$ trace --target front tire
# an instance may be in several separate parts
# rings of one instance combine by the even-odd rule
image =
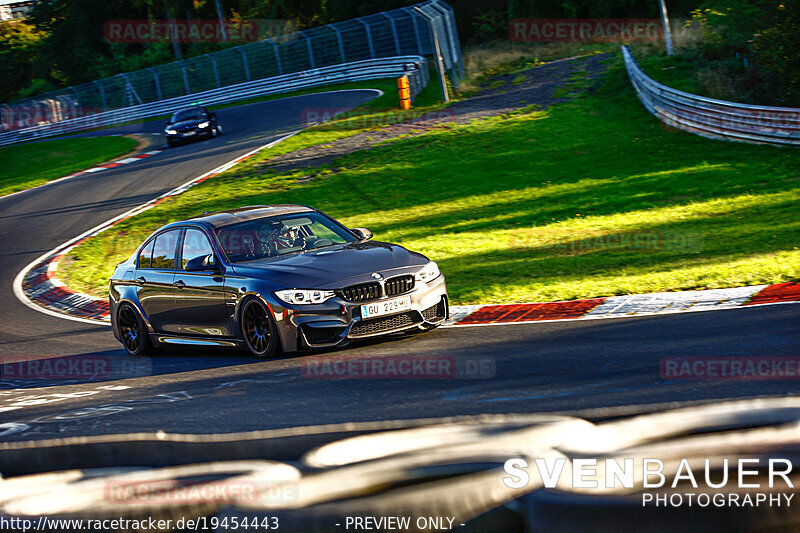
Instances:
[[[277,330],[269,310],[259,299],[251,298],[244,303],[241,314],[241,322],[242,336],[249,351],[258,358],[265,359],[274,356],[278,348],[278,339]]]
[[[123,303],[119,308],[117,315],[117,324],[123,346],[128,354],[132,356],[141,356],[152,355],[155,351],[150,341],[145,325],[139,314],[133,306],[127,303]]]

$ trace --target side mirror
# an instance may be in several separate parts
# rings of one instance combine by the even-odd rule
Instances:
[[[352,228],[351,231],[361,240],[365,241],[370,239],[374,236],[371,231],[365,228]]]
[[[213,271],[220,270],[220,266],[215,263],[211,254],[200,256],[191,259],[186,263],[185,270],[188,271]]]

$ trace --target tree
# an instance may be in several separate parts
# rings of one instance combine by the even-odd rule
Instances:
[[[0,100],[5,101],[12,99],[23,89],[29,86],[34,76],[34,65],[39,47],[46,34],[37,30],[24,22],[15,21],[0,23],[0,78],[3,82],[0,86]]]

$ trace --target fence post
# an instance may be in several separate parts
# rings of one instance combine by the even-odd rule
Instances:
[[[381,12],[382,15],[389,19],[392,30],[395,46],[395,48],[397,55],[401,55],[401,53],[398,35],[395,23],[393,17],[389,16],[386,12]]]
[[[673,54],[673,48],[670,25],[666,7],[665,0],[659,0],[660,4],[661,18],[665,36],[666,48],[668,56]]]
[[[247,81],[251,81],[251,79],[246,54],[241,48],[242,47],[238,47],[238,46],[234,48],[241,53],[242,57],[243,64]]]
[[[439,2],[436,0],[433,4],[441,9],[446,21],[450,41],[453,65],[458,65],[459,76],[462,82],[464,78],[463,65],[463,60],[461,53],[460,43],[457,30],[455,23],[455,16],[453,8],[444,2]]]
[[[279,76],[283,74],[283,70],[278,46],[273,39],[267,39],[273,46]],[[249,81],[249,74],[248,79]]]
[[[94,81],[93,83],[98,87],[100,92],[102,105],[103,105],[103,109],[104,111],[108,110],[105,96],[105,92],[102,84],[98,81]]]
[[[333,23],[330,27],[336,34],[339,45],[341,58],[341,63],[346,63],[346,56],[344,48],[343,41],[341,36],[341,32],[337,29]]]
[[[218,73],[218,71],[216,61],[210,54],[205,54],[205,55],[210,61],[212,65],[215,80],[217,88],[221,87],[220,79]]]
[[[312,69],[316,68],[315,66],[314,55],[310,37],[303,31],[296,33],[299,35],[301,35],[306,39],[309,58],[310,68]]]
[[[181,69],[182,71],[185,84],[186,94],[191,94],[190,85],[189,86],[188,76],[185,64],[182,60],[181,63]]]
[[[370,58],[375,58],[375,53],[369,25],[364,21],[360,18],[355,19],[360,22],[365,28],[368,42],[368,46],[370,51]]]
[[[431,4],[431,9],[437,13],[437,27],[441,27],[444,34],[445,40],[447,47],[447,56],[450,62],[451,74],[454,87],[457,87],[458,81],[457,65],[458,61],[455,42],[453,38],[453,30],[450,25],[450,13],[444,7],[439,5],[437,1]]]
[[[148,68],[149,71],[153,74],[156,91],[158,100],[163,100],[162,92],[161,92],[159,76],[158,75],[154,68]]]
[[[76,104],[75,109],[75,114],[77,115],[79,106],[80,107],[82,111],[82,103],[81,101],[79,91],[78,93],[76,86],[75,88],[74,86],[70,88],[73,92],[75,95]]]
[[[408,11],[409,8],[402,8],[411,18],[414,30],[417,46],[416,54],[423,55],[423,50],[421,38],[418,25],[417,18],[414,14]]]
[[[445,69],[443,63],[443,58],[441,54],[441,50],[437,31],[435,26],[433,17],[425,12],[418,6],[414,6],[415,11],[416,10],[429,21],[429,26],[434,46],[437,69],[439,75],[442,93],[444,102],[446,103],[450,101],[447,88],[445,74]]]

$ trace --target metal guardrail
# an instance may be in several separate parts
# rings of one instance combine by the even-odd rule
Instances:
[[[623,45],[622,52],[629,78],[636,91],[639,98],[648,111],[670,126],[710,138],[748,142],[800,146],[800,109],[750,105],[718,100],[695,95],[674,89],[654,81],[641,70],[628,47]]]
[[[204,105],[222,104],[259,96],[286,92],[335,83],[350,82],[382,78],[408,76],[412,100],[425,88],[429,80],[427,62],[422,56],[400,56],[353,62],[253,81],[164,100],[91,115],[0,134],[0,146],[32,140],[166,114],[201,101]]]
[[[366,60],[412,55],[417,56],[433,56],[438,67],[450,72],[455,87],[463,76],[462,58],[453,9],[443,0],[429,0],[422,3],[229,48],[193,57],[53,91],[23,100],[0,105],[0,133],[20,130],[37,126],[185,96],[280,76]]]

